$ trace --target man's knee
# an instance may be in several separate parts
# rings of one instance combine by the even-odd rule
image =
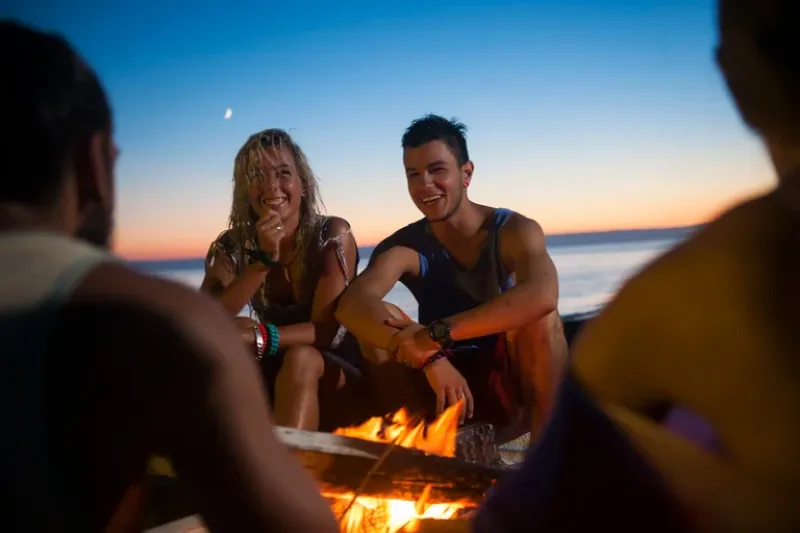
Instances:
[[[297,386],[312,385],[319,381],[324,372],[324,360],[322,355],[316,348],[306,345],[291,346],[284,354],[284,359],[277,378]]]
[[[554,362],[558,361],[562,365],[567,364],[568,349],[562,320],[558,312],[554,312],[513,332],[508,335],[509,342],[513,347],[512,351],[515,355],[524,371],[531,370],[536,364],[536,360],[542,357],[546,357]]]
[[[389,302],[382,302],[386,308],[388,313],[396,320],[411,320],[411,318],[400,308],[396,305]]]
[[[358,339],[361,352],[364,359],[375,365],[381,365],[392,361],[391,355],[387,351],[362,341]],[[394,304],[384,301],[383,303],[389,315],[396,320],[411,320],[409,316],[400,308]]]
[[[514,342],[528,347],[541,346],[560,347],[566,345],[563,323],[558,312],[554,311],[548,315],[526,325],[516,331],[510,333],[509,338]]]

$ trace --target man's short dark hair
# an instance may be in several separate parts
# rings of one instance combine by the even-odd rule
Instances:
[[[402,145],[403,149],[416,148],[432,141],[440,141],[446,144],[455,157],[458,164],[462,165],[470,160],[465,136],[467,129],[465,125],[454,118],[449,120],[435,114],[428,114],[412,122],[406,130],[402,138]]]
[[[800,30],[800,3],[796,0],[719,0],[719,13],[720,46],[718,56],[730,88],[746,121],[755,129],[768,135],[791,136],[795,141],[800,140]]]
[[[96,75],[61,36],[35,30],[11,20],[0,20],[0,121],[0,202],[11,202],[35,205],[47,205],[54,200],[60,189],[65,170],[75,156],[76,150],[96,133],[110,130],[111,120],[109,104],[104,91]]]

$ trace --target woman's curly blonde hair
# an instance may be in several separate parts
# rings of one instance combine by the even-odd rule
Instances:
[[[258,249],[255,223],[259,217],[250,204],[249,190],[253,182],[264,178],[261,168],[261,157],[268,148],[286,148],[292,156],[302,185],[302,193],[299,224],[295,236],[296,252],[293,261],[300,260],[302,277],[305,272],[305,255],[316,224],[324,209],[324,205],[320,196],[318,179],[312,170],[305,154],[286,131],[279,129],[267,129],[250,136],[237,153],[234,163],[233,180],[233,198],[229,221],[229,226],[237,247],[244,252],[249,249]],[[262,286],[260,291],[262,303],[266,305],[266,287]]]

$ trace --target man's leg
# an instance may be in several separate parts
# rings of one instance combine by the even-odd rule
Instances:
[[[369,385],[376,403],[376,409],[382,414],[387,414],[404,407],[412,413],[428,412],[429,407],[435,407],[435,397],[432,401],[423,394],[427,388],[419,386],[425,381],[424,375],[419,371],[398,363],[386,351],[359,340],[359,345],[364,359],[365,375],[369,381]],[[400,320],[409,318],[398,306],[387,302],[383,302],[393,318]]]
[[[530,415],[531,441],[535,441],[548,418],[553,406],[556,392],[566,366],[568,354],[568,348],[559,312],[555,311],[546,317],[508,334],[510,356],[514,367],[519,373],[526,412]]]

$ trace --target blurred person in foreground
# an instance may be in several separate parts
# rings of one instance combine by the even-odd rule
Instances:
[[[115,147],[111,112],[103,89],[95,74],[62,37],[3,20],[0,24],[0,106],[2,110],[0,146],[4,177],[0,191],[0,335],[2,347],[3,456],[10,465],[2,477],[3,494],[12,498],[3,522],[18,531],[141,531],[141,523],[121,523],[114,518],[125,493],[142,478],[148,458],[157,451],[171,458],[189,495],[212,531],[337,532],[336,521],[313,483],[273,434],[266,398],[252,359],[218,303],[180,285],[139,274],[112,257],[108,250],[113,214]]]
[[[231,315],[236,316],[248,304],[256,321],[240,316],[236,322],[250,351],[259,362],[274,405],[275,424],[309,430],[331,429],[358,422],[357,410],[361,368],[361,354],[357,341],[335,320],[334,311],[340,295],[355,276],[358,262],[358,248],[348,222],[341,218],[323,215],[318,181],[304,153],[286,131],[268,128],[249,137],[236,156],[234,165],[233,198],[228,229],[211,244],[206,261],[206,274],[200,288],[218,299]]]
[[[744,121],[762,139],[772,159],[779,181],[773,191],[734,207],[631,279],[602,313],[582,332],[550,426],[519,472],[501,484],[498,491],[487,500],[473,525],[475,532],[546,531],[578,531],[580,527],[616,526],[618,530],[673,531],[692,526],[701,531],[800,531],[800,263],[800,3],[795,0],[722,0],[719,4],[720,39],[716,58]],[[702,418],[715,433],[716,445],[712,450],[698,444],[692,433],[679,434],[652,415],[664,405],[684,409]]]
[[[463,124],[433,114],[413,121],[402,137],[403,159],[409,195],[424,217],[394,233],[375,247],[368,266],[343,295],[336,316],[366,347],[363,352],[373,364],[371,379],[386,396],[393,396],[397,402],[430,412],[440,412],[447,406],[464,400],[466,418],[495,424],[500,440],[510,440],[529,430],[533,419],[534,433],[545,421],[566,355],[566,342],[557,308],[558,292],[557,272],[545,246],[545,235],[538,223],[514,211],[477,204],[467,195],[475,167],[469,157]],[[419,304],[419,324],[383,300],[397,282],[405,284]],[[391,363],[395,361],[407,364],[408,368]]]

